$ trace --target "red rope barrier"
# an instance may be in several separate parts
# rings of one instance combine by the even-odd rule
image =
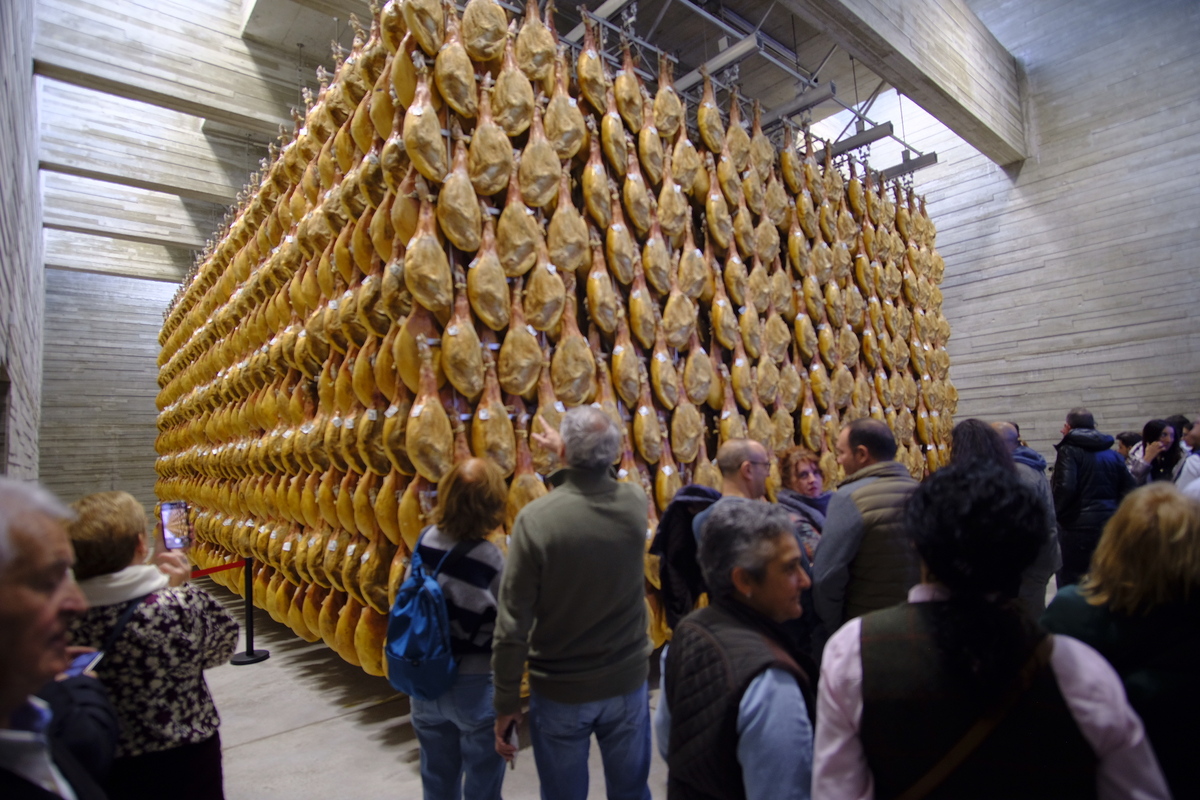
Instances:
[[[245,565],[245,559],[238,559],[240,560],[223,565],[201,570],[193,570],[190,577],[194,578],[222,571],[241,567]]]

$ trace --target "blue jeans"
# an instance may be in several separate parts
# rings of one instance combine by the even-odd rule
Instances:
[[[529,709],[531,737],[541,788],[541,800],[586,800],[589,786],[588,761],[591,735],[595,732],[602,757],[608,800],[651,800],[648,782],[651,754],[651,740],[647,684],[629,694],[589,703],[570,704],[551,701],[533,692]]]
[[[420,767],[425,800],[460,800],[464,796],[470,800],[500,800],[506,762],[495,751],[492,675],[488,674],[461,674],[447,692],[433,701],[411,698],[411,718],[420,746]]]

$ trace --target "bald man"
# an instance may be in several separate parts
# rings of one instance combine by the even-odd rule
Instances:
[[[1045,473],[1046,461],[1030,448],[1020,444],[1019,431],[1013,424],[1006,422],[996,422],[991,425],[999,434],[1013,458],[1017,472],[1023,483],[1034,491],[1045,505],[1044,517],[1047,539],[1034,562],[1023,573],[1019,597],[1036,619],[1045,611],[1047,586],[1050,578],[1062,565],[1052,493],[1049,481]]]
[[[896,441],[888,425],[870,418],[855,420],[841,430],[837,443],[837,458],[847,475],[831,500],[819,548],[814,558],[814,600],[823,631],[817,632],[817,648],[847,620],[906,601],[909,589],[919,581],[919,559],[900,525],[901,509],[917,485],[905,466],[895,461]]]
[[[717,503],[740,500],[759,500],[764,498],[767,478],[770,471],[770,460],[767,451],[759,442],[749,439],[732,439],[722,444],[717,452],[716,463],[722,474],[722,497]],[[693,520],[693,532],[699,545],[703,524],[716,503],[696,515]]]

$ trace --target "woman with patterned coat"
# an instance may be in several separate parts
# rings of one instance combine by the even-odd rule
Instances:
[[[210,594],[185,582],[191,573],[186,557],[176,552],[159,553],[155,565],[145,565],[147,520],[141,504],[126,492],[104,492],[85,496],[73,505],[78,516],[67,528],[76,554],[75,573],[91,607],[73,626],[73,643],[106,650],[95,671],[110,693],[121,726],[116,759],[105,788],[110,797],[137,800],[168,796],[175,800],[221,800],[223,793],[218,715],[202,672],[226,662],[235,650],[239,625]],[[127,622],[110,645],[108,640],[129,608]]]

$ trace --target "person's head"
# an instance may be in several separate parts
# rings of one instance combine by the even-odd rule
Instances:
[[[801,616],[801,592],[811,584],[802,566],[802,558],[790,516],[780,507],[763,501],[722,503],[714,506],[704,523],[698,555],[698,560],[711,595],[715,598],[727,597],[743,603],[778,622]]]
[[[1015,470],[1011,452],[998,432],[990,425],[978,419],[970,418],[956,424],[951,433],[951,463],[963,463],[974,460],[980,460],[990,462],[1009,470]]]
[[[808,497],[817,497],[823,492],[823,475],[820,469],[818,455],[809,449],[797,446],[788,449],[780,457],[781,482],[783,487]]]
[[[1119,433],[1114,437],[1117,443],[1118,452],[1123,456],[1128,455],[1130,449],[1142,440],[1142,435],[1135,431],[1124,431]]]
[[[470,458],[455,464],[439,481],[437,503],[432,520],[441,532],[456,541],[482,539],[497,528],[503,521],[507,494],[503,474],[492,461],[476,458]]]
[[[1166,418],[1167,424],[1173,429],[1174,435],[1172,449],[1176,450],[1180,450],[1180,443],[1184,441],[1185,435],[1192,427],[1191,422],[1186,416],[1179,414],[1175,414]]]
[[[118,490],[89,494],[72,504],[76,517],[66,526],[76,557],[74,570],[77,580],[83,581],[93,577],[117,572],[145,557],[144,537],[147,529],[147,518],[143,507],[132,495]]]
[[[1152,419],[1145,424],[1142,431],[1142,442],[1147,446],[1158,441],[1162,446],[1163,452],[1171,450],[1175,441],[1175,431],[1165,420],[1157,419]]]
[[[1077,407],[1072,409],[1068,412],[1063,430],[1064,435],[1073,429],[1095,429],[1095,422],[1092,413],[1083,407]]]
[[[1200,419],[1196,422],[1191,424],[1186,430],[1181,440],[1188,445],[1193,451],[1200,447]]]
[[[1043,503],[1033,490],[1024,485],[1016,473],[985,461],[970,461],[963,463],[955,462],[933,473],[918,486],[903,509],[902,522],[932,578],[958,594],[980,596],[998,592],[1011,596],[1016,593],[1023,570],[1034,560],[1046,537]]]
[[[1144,614],[1159,606],[1191,602],[1193,592],[1200,592],[1200,503],[1183,495],[1171,482],[1155,482],[1130,492],[1107,523],[1092,558],[1090,571],[1080,589],[1093,605],[1106,605],[1114,612],[1126,615]]]
[[[754,500],[761,499],[765,494],[766,481],[770,473],[770,462],[769,457],[763,445],[756,441],[748,439],[733,439],[723,443],[717,451],[716,462],[723,478],[723,494],[742,497]]]
[[[572,407],[563,417],[559,431],[565,450],[565,460],[568,466],[581,470],[606,471],[618,456],[621,440],[620,432],[610,417],[602,410],[590,405]]]
[[[1020,439],[1019,430],[1013,423],[1007,422],[996,422],[991,424],[993,429],[999,436],[1001,441],[1010,455],[1015,452],[1016,448],[1020,445]]]
[[[8,727],[10,714],[33,693],[69,665],[67,649],[71,621],[86,610],[87,604],[72,575],[73,552],[63,523],[73,515],[68,508],[39,486],[0,477],[0,654],[0,728]]]
[[[874,463],[894,460],[897,450],[896,440],[890,428],[883,422],[870,418],[861,418],[852,422],[841,429],[836,444],[837,460],[848,477]]]

